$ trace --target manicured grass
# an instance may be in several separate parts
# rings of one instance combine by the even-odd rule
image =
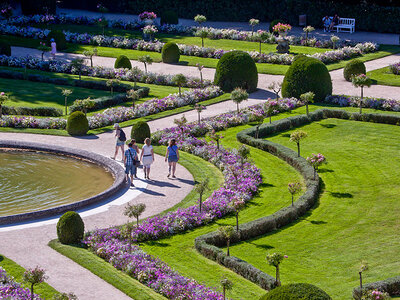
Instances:
[[[27,285],[23,284],[23,275],[25,271],[25,269],[13,261],[4,256],[0,255],[0,267],[2,267],[5,271],[6,269],[7,274],[13,277],[14,277],[15,281],[22,284],[27,288],[30,288],[30,285]],[[52,287],[46,283],[44,283],[46,282],[35,285],[34,290],[34,294],[38,294],[47,299],[52,299],[53,296],[59,293],[59,292]]]
[[[116,270],[113,266],[102,259],[83,248],[68,245],[64,245],[58,242],[58,240],[53,240],[49,242],[49,246],[58,252],[74,261],[83,267],[89,270],[94,274],[115,287],[127,295],[134,299],[141,300],[166,299],[149,288],[143,285],[138,281],[123,272]]]
[[[400,86],[400,75],[392,74],[394,73],[390,72],[389,67],[386,67],[382,68],[367,72],[367,75],[372,79],[374,84],[382,85],[395,86]]]
[[[368,260],[371,269],[364,273],[364,283],[385,279],[397,275],[400,265],[398,258],[400,242],[397,237],[400,226],[398,196],[400,189],[396,181],[400,174],[400,162],[395,158],[400,150],[397,140],[400,135],[400,128],[396,126],[334,119],[326,119],[300,128],[308,133],[308,137],[302,142],[302,156],[306,157],[313,153],[322,152],[327,158],[328,164],[322,167],[320,172],[323,188],[319,203],[308,215],[297,222],[270,234],[235,245],[231,249],[233,255],[245,260],[273,276],[275,270],[265,263],[265,254],[279,251],[290,256],[281,265],[281,275],[283,283],[298,282],[306,282],[315,284],[325,290],[335,299],[351,299],[352,288],[358,286],[358,269],[361,260]],[[289,135],[294,129],[276,135],[268,139],[296,150],[296,145],[289,141]]]

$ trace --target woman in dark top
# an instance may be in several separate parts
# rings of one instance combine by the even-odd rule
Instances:
[[[171,139],[169,142],[169,146],[167,148],[165,157],[165,161],[167,161],[168,159],[169,171],[167,177],[170,177],[171,175],[171,168],[172,170],[172,177],[175,178],[176,164],[178,162],[179,158],[179,152],[178,148],[176,144],[176,140],[175,139]]]
[[[330,25],[330,30],[332,30],[335,28],[333,27],[339,24],[339,19],[340,19],[338,15],[336,14],[335,14]]]

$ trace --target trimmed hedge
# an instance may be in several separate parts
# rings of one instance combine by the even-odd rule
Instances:
[[[132,65],[128,57],[124,55],[119,55],[116,60],[114,66],[115,69],[123,68],[126,69],[132,69]]]
[[[233,237],[231,241],[232,244],[254,238],[271,232],[293,222],[306,213],[309,209],[313,207],[318,200],[319,194],[319,179],[318,175],[314,178],[314,168],[302,157],[298,157],[296,152],[282,145],[263,139],[265,137],[294,128],[327,118],[335,118],[359,121],[364,121],[395,125],[400,125],[400,116],[379,114],[366,114],[350,113],[342,110],[324,109],[320,109],[310,113],[308,117],[304,115],[295,116],[275,121],[271,124],[265,123],[259,127],[259,139],[255,139],[256,127],[249,128],[242,131],[237,134],[237,138],[241,143],[249,145],[270,153],[285,161],[299,172],[303,177],[307,188],[305,193],[291,206],[285,207],[271,215],[239,225],[239,230],[240,234]],[[219,248],[226,245],[225,241],[217,231],[197,237],[195,240],[195,248],[204,256],[219,263],[263,288],[269,290],[275,287],[275,278],[261,271],[245,261],[235,257],[228,256]]]
[[[67,49],[67,42],[65,36],[65,35],[62,31],[58,30],[53,30],[48,34],[47,39],[49,47],[51,42],[50,42],[52,38],[55,40],[57,50],[63,50]]]
[[[363,285],[363,290],[361,290],[359,286],[353,290],[353,298],[357,300],[361,300],[362,291],[372,290],[377,289],[383,292],[387,293],[391,296],[400,296],[400,276],[396,276],[396,277],[389,278],[385,280],[370,283],[366,284]]]
[[[79,244],[83,238],[84,232],[84,224],[82,219],[79,214],[73,211],[68,211],[61,216],[57,224],[57,234],[59,241],[63,244]]]
[[[8,115],[15,115],[36,116],[55,117],[59,117],[63,115],[63,111],[60,109],[52,107],[20,107],[6,106],[2,106],[2,110],[3,114]]]
[[[258,79],[258,74],[256,65],[254,61],[249,54],[242,51],[235,50],[227,53],[222,56],[219,60],[216,69],[214,80],[214,84],[219,85],[224,92],[230,92],[237,87],[241,87],[249,92],[253,92],[257,89]]]
[[[81,136],[85,135],[89,131],[89,127],[88,120],[83,112],[79,111],[75,111],[68,117],[66,129],[69,135]]]
[[[332,83],[330,75],[326,65],[317,59],[305,56],[300,56],[291,65],[285,75],[282,85],[282,96],[287,98],[294,97],[299,99],[301,94],[311,91],[315,93],[314,101],[323,101],[327,96],[332,94]]]
[[[180,51],[176,43],[170,42],[169,42],[165,44],[162,49],[162,61],[165,63],[178,63],[180,58]]]
[[[144,140],[147,138],[151,138],[151,133],[149,125],[145,122],[144,121],[140,121],[133,124],[131,131],[131,139],[135,139],[137,143],[144,143]]]
[[[161,18],[160,21],[161,25],[168,24],[177,25],[179,22],[178,16],[176,12],[175,11],[167,10],[161,14]]]
[[[12,56],[11,55],[11,46],[6,42],[2,40],[0,40],[0,55]]]
[[[292,283],[294,284],[289,284],[278,287],[265,295],[259,300],[302,300],[306,299],[309,300],[333,300],[326,292],[319,288],[311,284],[305,283]]]
[[[345,80],[351,82],[352,80],[352,76],[355,75],[366,74],[366,68],[364,62],[358,59],[354,59],[350,61],[345,65],[345,66],[343,73]]]

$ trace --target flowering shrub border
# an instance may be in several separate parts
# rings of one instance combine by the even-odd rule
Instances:
[[[3,299],[9,299],[30,300],[31,298],[31,293],[29,289],[30,288],[24,288],[21,284],[16,282],[12,276],[8,275],[6,271],[0,266],[0,298]],[[39,295],[35,294],[34,299],[36,300],[40,300],[42,299]]]
[[[400,112],[400,100],[379,98],[367,97],[363,99],[363,107],[368,108],[380,110],[393,111]],[[360,97],[356,97],[352,96],[351,97],[343,95],[330,95],[332,96],[327,96],[323,102],[330,104],[338,105],[342,107],[349,107],[347,106],[355,107],[359,107]]]
[[[389,65],[389,68],[390,72],[396,75],[400,75],[400,62],[396,63]]]
[[[400,296],[400,276],[396,276],[396,277],[389,278],[384,280],[370,283],[366,284],[363,285],[363,290],[359,287],[358,287],[353,290],[353,298],[357,300],[360,300],[363,291],[374,290],[379,290],[379,291],[388,293],[391,296]]]

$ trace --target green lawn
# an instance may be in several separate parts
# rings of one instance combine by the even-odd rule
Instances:
[[[382,68],[367,72],[367,75],[373,80],[374,84],[382,85],[395,86],[400,86],[400,75],[396,75],[391,72],[390,73],[389,67],[386,67]]]
[[[302,220],[270,234],[235,245],[230,249],[233,255],[245,260],[273,276],[275,270],[265,264],[265,254],[275,252],[281,252],[290,256],[281,265],[283,283],[296,282],[307,282],[315,284],[325,290],[335,299],[350,299],[352,290],[358,283],[358,269],[361,260],[368,260],[371,269],[364,274],[364,283],[381,280],[397,275],[400,265],[398,259],[400,242],[397,237],[400,226],[399,216],[400,208],[398,197],[400,190],[397,180],[400,175],[400,161],[396,159],[400,150],[400,146],[397,141],[400,135],[400,128],[396,126],[332,119],[327,119],[301,127],[309,134],[301,145],[303,157],[320,152],[327,156],[328,164],[322,167],[320,173],[323,185],[323,191],[318,205]],[[268,139],[296,150],[296,146],[288,141],[291,130],[274,136]],[[288,180],[283,180],[280,184],[284,188]]]
[[[7,274],[13,277],[14,277],[15,281],[19,283],[23,284],[23,275],[25,271],[25,269],[13,261],[4,256],[0,255],[0,267],[2,267],[5,271],[6,269]],[[38,294],[47,299],[50,299],[59,292],[45,282],[35,285],[34,289],[34,293]],[[23,285],[27,288],[30,288],[30,285]]]

